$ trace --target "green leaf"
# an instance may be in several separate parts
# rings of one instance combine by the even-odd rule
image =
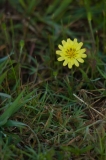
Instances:
[[[8,117],[4,117],[4,119],[0,120],[0,126],[4,125],[5,124],[6,124]],[[1,118],[1,117],[0,116],[0,118]]]
[[[61,1],[61,3],[60,3],[58,8],[57,6],[57,8],[53,14],[53,18],[55,19],[56,18],[60,15],[64,13],[64,12],[72,1],[73,0],[64,0],[66,1]]]
[[[7,98],[11,98],[11,96],[5,93],[1,93],[0,91],[0,96],[3,97]]]
[[[35,90],[28,94],[24,97],[22,98],[24,91],[24,89],[15,100],[4,112],[1,116],[0,119],[0,126],[1,126],[7,123],[7,120],[16,112],[26,103],[32,99],[36,97],[31,95],[33,94],[31,93],[35,92]]]
[[[7,108],[1,116],[0,119],[0,124],[1,122],[0,126],[4,125],[7,121],[8,118],[10,118],[10,116],[14,114],[17,110],[19,110],[23,103],[22,102],[21,98],[24,92],[24,90],[23,90],[13,103]],[[4,122],[4,120],[5,120],[5,121]]]
[[[19,127],[23,127],[27,126],[27,125],[21,122],[10,120],[9,119],[5,125],[5,127],[14,127],[12,126]]]
[[[102,76],[102,77],[106,79],[106,72],[102,71],[98,66],[97,68],[99,72]]]
[[[7,71],[5,72],[1,75],[0,76],[0,85],[1,85],[3,81],[7,74]]]
[[[1,63],[7,60],[10,56],[14,54],[13,50],[10,54],[2,58],[0,58],[0,63]]]

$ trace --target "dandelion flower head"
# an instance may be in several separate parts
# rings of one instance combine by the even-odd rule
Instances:
[[[83,44],[82,42],[78,43],[76,38],[72,41],[69,37],[66,42],[65,40],[62,41],[62,45],[58,45],[58,48],[61,50],[57,50],[56,53],[57,54],[60,56],[57,60],[60,61],[65,61],[63,62],[63,66],[64,66],[68,65],[68,69],[69,68],[71,69],[73,65],[77,66],[77,67],[79,66],[79,62],[82,63],[84,62],[83,58],[85,58],[88,56],[84,53],[86,50],[85,48],[81,49],[81,48]]]

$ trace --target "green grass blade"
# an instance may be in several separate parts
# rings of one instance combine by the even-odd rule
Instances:
[[[9,117],[10,119],[10,116],[14,114],[17,110],[19,110],[23,103],[21,99],[22,96],[24,92],[23,90],[16,99],[11,105],[11,106],[8,107],[1,116],[0,119],[1,126],[2,125],[4,125],[8,119]],[[4,122],[4,120],[5,120],[5,121]]]
[[[1,93],[0,91],[0,96],[3,97],[7,98],[11,98],[11,96],[5,93]]]
[[[3,81],[7,74],[7,71],[3,73],[0,77],[0,85],[1,85]]]
[[[58,6],[54,13],[53,17],[54,19],[60,16],[60,14],[63,14],[66,9],[67,9],[69,5],[72,1],[73,0],[64,0],[66,1],[61,1],[60,6],[59,4],[59,8]]]
[[[23,127],[27,126],[27,125],[21,122],[10,120],[9,119],[5,125],[5,127],[14,127],[12,126],[19,127]]]

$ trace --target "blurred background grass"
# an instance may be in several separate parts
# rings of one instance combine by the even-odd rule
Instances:
[[[99,0],[73,0],[57,0],[51,1],[47,0],[43,1],[31,0],[0,0],[0,81],[0,146],[0,154],[1,160],[15,159],[20,160],[26,159],[33,160],[68,160],[73,159],[78,160],[82,159],[91,160],[106,160],[106,134],[105,130],[106,116],[106,44],[106,4],[105,0],[97,1]],[[79,42],[82,41],[86,50],[87,57],[84,64],[81,64],[79,68],[73,67],[73,69],[69,71],[68,67],[63,67],[61,62],[58,62],[55,54],[58,44],[60,44],[63,39],[65,40],[68,38],[77,38]]]

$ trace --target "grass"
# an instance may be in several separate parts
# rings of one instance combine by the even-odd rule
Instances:
[[[14,1],[15,0],[6,1],[0,0],[0,28],[1,32],[0,37],[0,113],[0,160],[22,160],[26,159],[31,160],[69,160],[73,159],[78,160],[106,160],[106,88],[106,8],[106,3],[104,0],[98,1],[85,0],[77,1],[68,0],[62,1],[58,0],[52,1],[31,0],[31,1],[26,0]],[[87,57],[84,64],[81,64],[79,68],[75,67],[71,70],[67,67],[63,67],[61,62],[57,62],[56,52],[58,44],[60,44],[63,39],[67,39],[69,37],[72,39],[76,38],[84,43],[84,46],[87,50]]]

